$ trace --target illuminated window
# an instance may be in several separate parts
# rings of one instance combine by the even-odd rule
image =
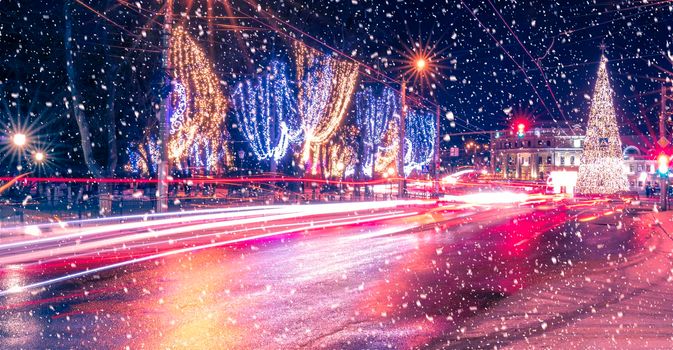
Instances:
[[[573,147],[576,148],[581,148],[581,139],[574,139],[573,142]]]

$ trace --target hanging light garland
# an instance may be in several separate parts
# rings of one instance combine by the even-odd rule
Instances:
[[[181,25],[173,29],[170,42],[169,58],[173,71],[173,77],[184,90],[184,94],[180,91],[173,95],[173,103],[177,105],[178,116],[173,115],[172,126],[175,119],[175,128],[169,140],[169,157],[179,168],[184,161],[189,159],[200,164],[208,170],[217,170],[219,166],[219,160],[223,159],[225,164],[230,164],[230,153],[225,142],[228,137],[224,124],[227,107],[227,102],[219,86],[219,80],[214,71],[212,63],[208,60],[204,52]],[[180,103],[184,98],[185,108],[181,112]]]
[[[427,111],[411,110],[407,113],[406,128],[405,142],[406,140],[404,159],[405,160],[404,169],[406,176],[409,176],[413,170],[421,170],[423,166],[429,164],[433,158],[436,135],[435,119],[433,114]]]
[[[610,194],[628,190],[628,182],[624,167],[621,144],[614,106],[612,97],[613,93],[606,68],[607,58],[602,55],[600,63],[589,115],[588,124],[579,169],[576,189],[578,193],[591,194]]]
[[[379,172],[382,170],[372,169],[372,165],[377,164],[379,151],[385,151],[382,147],[382,142],[391,123],[389,122],[394,118],[399,118],[398,112],[398,101],[394,92],[391,88],[385,87],[382,90],[378,91],[372,87],[369,87],[364,90],[356,94],[356,120],[364,146],[364,154],[362,158],[364,162],[363,170],[366,175],[371,177],[374,172]]]
[[[329,167],[325,175],[329,177],[341,178],[346,174],[347,170],[353,168],[355,152],[352,147],[342,142],[339,142],[329,146]]]
[[[146,142],[137,144],[133,143],[129,145],[127,152],[128,156],[128,163],[124,166],[125,170],[131,173],[136,173],[140,175],[148,175],[151,168],[155,173],[157,170],[157,165],[161,156],[161,150],[158,143],[154,137],[149,137]]]
[[[284,157],[291,141],[296,141],[300,136],[302,130],[298,118],[295,104],[289,84],[286,64],[274,60],[270,66],[268,72],[253,81],[247,80],[238,84],[232,96],[232,106],[238,121],[238,126],[242,133],[249,142],[254,153],[258,159],[278,161]]]
[[[390,175],[396,174],[397,170],[396,163],[399,150],[399,115],[395,115],[395,117],[390,121],[386,132],[382,140],[382,145],[379,147],[375,162],[375,172],[380,174],[387,173]],[[389,169],[393,169],[392,173]]]
[[[173,110],[170,120],[170,134],[173,135],[181,128],[184,122],[184,116],[186,109],[187,100],[185,87],[179,82],[175,82],[174,89],[173,88],[174,98],[176,101],[176,105]]]
[[[302,128],[304,135],[304,146],[302,154],[302,162],[310,164],[312,175],[317,173],[319,149],[330,139],[345,116],[356,85],[358,74],[358,64],[339,60],[329,55],[325,55],[299,42],[295,42],[293,50],[296,64],[298,90],[298,112],[301,118]]]

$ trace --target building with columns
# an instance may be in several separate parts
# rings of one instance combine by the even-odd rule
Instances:
[[[583,148],[584,131],[578,124],[571,128],[545,127],[536,128],[526,131],[521,138],[514,132],[491,132],[490,137],[490,160],[491,172],[496,176],[503,179],[539,181],[545,181],[552,171],[560,171],[577,172]],[[656,160],[649,155],[649,141],[639,136],[628,136],[621,136],[625,168],[631,190],[642,192],[649,181],[652,185],[657,181],[656,166]]]
[[[515,133],[505,133],[497,132],[491,133],[490,143],[491,153],[491,172],[504,179],[529,180],[545,180],[551,171],[577,171],[582,151],[583,130],[577,126],[571,129],[549,127],[551,128],[537,128],[527,131],[520,137]]]

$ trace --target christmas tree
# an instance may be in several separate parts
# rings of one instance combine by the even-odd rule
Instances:
[[[620,191],[628,191],[628,183],[624,169],[621,144],[612,97],[613,92],[610,85],[606,68],[607,58],[602,55],[599,68],[597,80],[591,105],[582,156],[580,162],[576,191],[585,194],[613,194]]]

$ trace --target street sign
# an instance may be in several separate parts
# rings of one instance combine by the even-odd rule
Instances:
[[[459,157],[459,148],[457,147],[451,147],[450,150],[450,157]]]
[[[664,137],[661,137],[658,141],[657,143],[663,148],[665,148],[670,145],[670,143],[668,139]]]

